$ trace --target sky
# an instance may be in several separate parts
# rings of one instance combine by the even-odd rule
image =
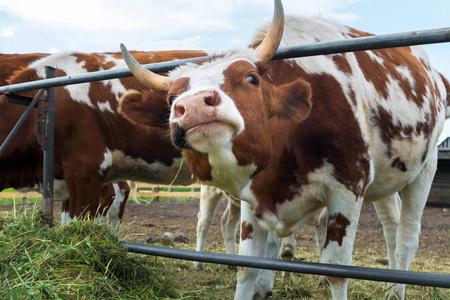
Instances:
[[[120,52],[119,44],[123,43],[131,50],[153,51],[189,49],[215,51],[247,46],[258,25],[271,19],[273,11],[273,0],[169,0],[70,0],[0,0],[0,53],[54,53],[72,51],[89,53],[94,52]],[[450,0],[283,0],[285,14],[321,15],[339,20],[346,25],[375,34],[384,34],[450,27]],[[425,45],[432,64],[450,81],[450,43]],[[447,121],[441,140],[450,135],[450,121]]]

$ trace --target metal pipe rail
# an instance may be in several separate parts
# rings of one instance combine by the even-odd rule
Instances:
[[[444,28],[392,34],[380,35],[350,39],[314,43],[290,47],[280,47],[272,59],[284,59],[309,56],[367,50],[408,46],[423,44],[428,44],[450,42],[450,27]],[[86,74],[67,76],[51,79],[35,81],[0,87],[0,94],[13,93],[30,90],[74,84],[132,76],[132,73],[126,68],[121,69],[92,72]],[[211,58],[211,56],[201,57],[181,60],[157,63],[144,65],[144,67],[156,73],[161,73],[169,71],[181,65],[191,62],[196,62]]]
[[[130,252],[142,254],[210,263],[264,269],[319,275],[386,282],[445,288],[450,288],[450,274],[445,274],[407,271],[361,267],[318,263],[285,261],[285,260],[226,254],[207,252],[201,252],[189,250],[152,246],[140,244],[135,244],[127,242],[120,242],[119,245],[125,248]]]

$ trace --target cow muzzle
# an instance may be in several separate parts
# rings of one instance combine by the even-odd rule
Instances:
[[[236,110],[233,102],[224,94],[216,90],[209,90],[183,95],[173,103],[170,123],[172,131],[172,139],[176,146],[185,149],[191,149],[204,152],[230,141],[241,129],[240,122],[236,122]],[[230,110],[230,106],[235,108]]]

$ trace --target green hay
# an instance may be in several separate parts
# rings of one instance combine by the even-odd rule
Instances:
[[[35,207],[23,210],[10,212],[0,219],[0,299],[169,299],[178,298],[171,283],[154,267],[151,258],[131,254],[118,246],[118,238],[105,227],[95,221],[81,220],[72,221],[67,226],[57,226],[50,228],[41,222],[41,211]]]

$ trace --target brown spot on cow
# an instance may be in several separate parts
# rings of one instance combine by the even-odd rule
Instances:
[[[241,227],[241,240],[243,241],[247,239],[252,239],[253,226],[252,224],[245,221],[243,221]]]
[[[194,160],[187,160],[188,165],[190,170],[196,170],[196,172],[194,173],[197,180],[204,181],[211,181],[213,180],[212,175],[212,168],[208,160],[208,155],[204,153],[202,153],[196,152],[192,150],[186,149],[185,151],[185,155],[188,156],[194,156],[194,155],[200,159]]]
[[[349,31],[348,36],[353,37],[351,38],[365,37],[369,36],[373,36],[375,35],[364,31],[362,31],[354,28],[350,28],[349,26]]]
[[[432,132],[436,124],[437,112],[436,106],[432,104],[431,107],[431,114],[425,115],[425,121],[417,123],[415,127],[400,124],[394,121],[391,114],[386,110],[380,106],[373,112],[371,120],[373,126],[380,128],[381,139],[386,146],[386,154],[388,158],[392,158],[392,145],[393,141],[400,141],[406,139],[410,139],[414,135],[419,135],[423,134],[425,138],[429,141]]]
[[[339,246],[342,246],[342,242],[344,237],[346,236],[346,232],[347,228],[351,223],[347,217],[346,217],[341,213],[335,213],[335,214],[329,217],[328,220],[328,225],[326,239],[325,243],[323,248],[325,249],[328,245],[330,241],[334,241],[338,243]]]
[[[188,78],[181,78],[175,82],[174,83],[171,87],[167,94],[167,99],[170,106],[171,104],[169,100],[173,97],[176,97],[187,90],[188,90],[190,83],[190,79]]]
[[[401,157],[398,157],[392,162],[391,167],[396,168],[403,172],[406,172],[407,170],[406,164],[399,158]]]
[[[432,90],[430,80],[425,72],[421,71],[423,67],[421,60],[415,57],[410,47],[397,48],[377,50],[373,50],[371,56],[369,51],[361,51],[355,52],[355,56],[362,71],[367,81],[371,82],[379,94],[385,99],[389,99],[390,91],[389,85],[394,82],[398,84],[407,99],[415,103],[418,107],[422,107],[426,101],[425,97],[427,89]],[[380,63],[372,63],[376,56]],[[408,72],[410,76],[405,76],[403,72]],[[413,82],[414,86],[411,85]]]
[[[326,279],[327,277],[328,282],[332,285],[338,285],[342,284],[347,280],[346,278],[336,277],[327,276]]]
[[[13,83],[11,78],[15,74],[22,72],[26,66],[30,64],[31,62],[39,59],[48,55],[49,54],[23,54],[19,55],[13,54],[0,54],[0,66],[1,64],[0,73],[0,86],[8,85]]]
[[[333,61],[336,65],[339,70],[350,75],[352,74],[352,70],[350,65],[347,59],[345,54],[340,54],[336,55],[333,55],[332,58]]]

